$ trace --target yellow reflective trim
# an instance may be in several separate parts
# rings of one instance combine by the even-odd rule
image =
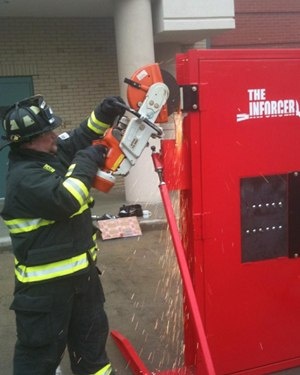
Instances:
[[[11,234],[17,234],[21,233],[30,232],[39,229],[40,227],[54,224],[56,221],[52,220],[48,220],[39,218],[32,219],[24,218],[19,218],[21,219],[3,220]],[[79,215],[89,208],[88,203],[84,203],[77,212],[70,216],[70,218]]]
[[[63,186],[68,190],[79,203],[81,205],[82,205],[86,202],[89,195],[89,192],[87,188],[83,182],[78,179],[70,177],[63,182]]]
[[[65,276],[72,274],[83,269],[87,268],[89,264],[87,253],[88,251],[94,262],[97,258],[97,250],[96,245],[86,252],[77,256],[44,265],[34,266],[27,266],[19,264],[17,258],[15,258],[15,274],[17,279],[22,283],[42,281]]]
[[[43,167],[43,169],[47,170],[48,172],[53,173],[55,172],[55,169],[51,166],[49,164],[45,164]]]
[[[88,120],[87,126],[94,132],[99,135],[103,135],[108,128],[110,127],[109,125],[98,120],[95,115],[94,111],[93,111]]]
[[[112,171],[118,170],[117,169],[125,157],[124,153],[123,155],[122,153],[118,158],[114,164],[111,169],[112,169]]]
[[[89,375],[110,375],[112,372],[112,366],[110,363],[108,364],[104,367],[95,373]]]
[[[76,165],[77,164],[71,164],[68,169],[67,173],[66,173],[65,177],[70,177],[68,176],[72,175],[72,173]]]
[[[29,232],[36,230],[43,226],[51,225],[56,222],[53,220],[48,220],[40,218],[34,218],[36,219],[28,218],[18,218],[20,219],[4,220],[4,221],[8,229],[11,234],[16,234],[20,233]]]
[[[96,246],[92,248],[89,250],[89,254],[90,253],[92,259],[94,260],[92,261],[96,261],[97,257],[97,252],[98,250]]]
[[[89,207],[88,204],[83,204],[85,205],[81,206],[79,210],[69,217],[71,218],[80,214],[86,210],[90,208]]]
[[[95,246],[90,250],[91,254],[93,260],[96,261],[98,249],[97,244],[97,232],[93,234],[92,238],[95,244]]]
[[[93,204],[94,202],[94,198],[91,196],[89,196],[88,201],[89,204]]]
[[[23,283],[32,282],[36,282],[55,278],[69,275],[74,273],[80,270],[87,268],[89,264],[86,252],[78,256],[70,258],[66,260],[60,261],[45,265],[39,266],[31,266],[27,267],[23,265],[18,265],[16,260],[15,276],[18,280]]]

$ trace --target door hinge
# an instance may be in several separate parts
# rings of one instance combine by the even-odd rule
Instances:
[[[194,84],[190,85],[184,85],[180,86],[180,102],[181,110],[184,112],[194,112],[199,110],[199,89],[197,84]]]

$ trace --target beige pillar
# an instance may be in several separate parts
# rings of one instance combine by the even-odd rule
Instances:
[[[154,62],[154,47],[152,23],[151,0],[115,0],[114,18],[115,22],[116,43],[118,63],[118,71],[120,83],[120,89],[122,97],[126,100],[126,92],[127,86],[123,83],[124,77],[129,77],[140,67]],[[158,178],[153,167],[150,147],[147,147],[133,168],[132,167],[129,174],[125,179],[125,193],[127,202],[154,203],[161,201],[158,185]],[[160,142],[156,140],[151,140],[151,145],[155,144],[159,150],[159,146]]]

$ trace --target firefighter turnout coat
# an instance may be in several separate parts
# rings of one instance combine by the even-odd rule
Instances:
[[[95,229],[92,224],[90,206],[92,200],[89,193],[97,168],[95,161],[89,158],[87,154],[80,151],[91,144],[93,140],[102,135],[109,126],[95,119],[94,111],[90,118],[82,123],[78,128],[69,133],[64,133],[57,139],[58,151],[56,155],[24,149],[11,150],[9,154],[9,166],[7,180],[7,191],[2,216],[10,232],[15,259],[15,274],[18,281],[22,283],[34,283],[66,276],[79,272],[83,272],[88,266],[90,261],[96,259]]]

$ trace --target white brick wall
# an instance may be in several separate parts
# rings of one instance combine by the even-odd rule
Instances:
[[[62,117],[66,128],[71,128],[75,126],[91,112],[96,104],[108,95],[119,93],[113,19],[109,18],[91,18],[87,19],[81,18],[3,18],[0,24],[1,51],[0,56],[0,76],[33,76],[34,93],[44,94],[46,100],[52,107],[56,114]]]

